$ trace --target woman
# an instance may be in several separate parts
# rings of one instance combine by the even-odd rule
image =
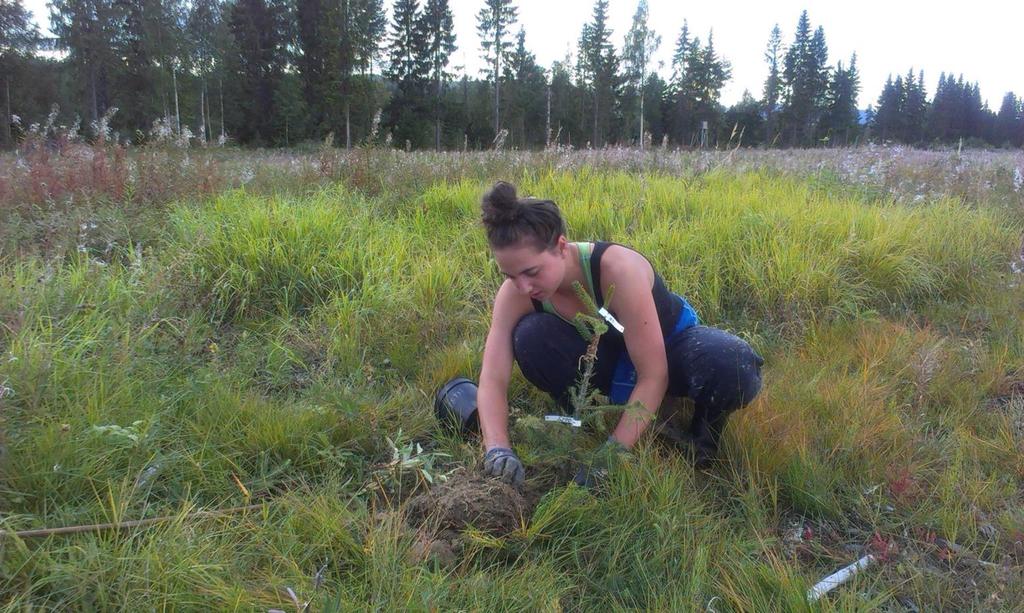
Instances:
[[[555,202],[517,196],[514,186],[500,181],[482,198],[482,219],[493,255],[505,279],[497,293],[485,349],[477,399],[479,419],[485,447],[484,472],[519,486],[526,472],[511,447],[508,432],[507,391],[514,359],[527,379],[569,409],[569,389],[578,382],[580,359],[588,345],[570,322],[578,312],[588,312],[573,288],[579,282],[615,324],[600,338],[592,384],[618,404],[635,404],[640,410],[624,412],[605,446],[609,450],[631,449],[654,418],[665,395],[692,398],[696,409],[687,436],[694,461],[703,465],[715,455],[728,414],[750,402],[759,392],[761,359],[745,341],[723,331],[700,325],[697,315],[684,299],[670,292],[645,256],[623,246],[608,242],[572,243],[566,239],[564,222]],[[592,475],[583,469],[575,480],[582,485],[591,485]],[[613,296],[607,305],[603,298]]]

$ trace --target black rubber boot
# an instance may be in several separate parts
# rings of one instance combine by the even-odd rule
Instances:
[[[707,467],[714,455],[714,450],[709,449],[706,443],[702,444],[701,438],[695,435],[687,428],[681,427],[674,415],[660,415],[654,426],[654,433],[657,439],[690,459],[694,466],[700,468]]]
[[[718,456],[720,442],[729,414],[724,412],[719,414],[714,420],[708,420],[698,411],[691,422],[688,434],[691,440],[691,458],[696,468],[708,468]]]

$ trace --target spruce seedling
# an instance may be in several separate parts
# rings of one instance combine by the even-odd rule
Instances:
[[[573,320],[573,324],[581,335],[588,343],[587,349],[581,359],[581,368],[578,384],[570,390],[570,400],[573,410],[573,417],[579,419],[583,410],[592,403],[594,393],[591,387],[591,382],[594,372],[598,346],[601,336],[608,331],[608,323],[600,316],[599,309],[591,296],[585,289],[578,281],[573,284],[574,291],[585,307],[586,311],[577,313]],[[614,286],[608,288],[606,302],[610,302]]]

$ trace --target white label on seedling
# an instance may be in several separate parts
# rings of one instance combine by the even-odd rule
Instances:
[[[582,424],[581,420],[570,416],[558,415],[545,415],[544,417],[545,421],[552,422],[557,422],[569,425],[575,427],[580,427]]]
[[[598,312],[607,322],[619,332],[622,333],[624,332],[624,326],[621,325],[614,316],[603,307],[601,307]]]

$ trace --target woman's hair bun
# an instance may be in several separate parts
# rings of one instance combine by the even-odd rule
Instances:
[[[492,248],[501,248],[527,241],[538,249],[551,249],[557,244],[559,237],[565,234],[565,225],[557,206],[553,201],[534,198],[518,198],[515,187],[510,183],[499,181],[492,186],[481,199],[482,221],[487,233],[488,241]]]
[[[482,197],[482,210],[484,222],[491,224],[502,224],[513,223],[521,216],[523,207],[517,197],[516,188],[508,182],[499,181]]]

